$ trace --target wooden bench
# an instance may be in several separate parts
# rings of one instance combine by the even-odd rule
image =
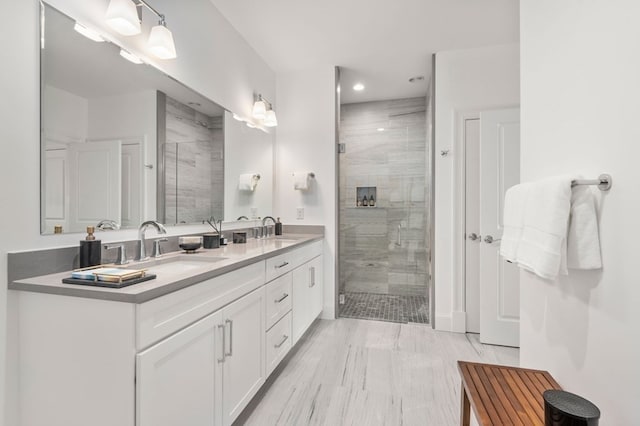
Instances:
[[[474,413],[481,426],[490,425],[544,425],[544,411],[543,392],[548,389],[562,389],[547,371],[535,370],[497,365],[458,361],[458,367],[462,378],[461,395],[461,408],[460,425],[469,426],[470,422],[470,406],[473,407]]]

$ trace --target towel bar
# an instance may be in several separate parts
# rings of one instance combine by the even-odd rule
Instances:
[[[607,191],[611,188],[612,184],[612,179],[611,175],[607,174],[602,174],[596,179],[591,180],[585,179],[574,179],[571,184],[572,187],[579,185],[597,185],[601,191]]]

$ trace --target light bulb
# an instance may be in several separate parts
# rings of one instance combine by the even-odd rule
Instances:
[[[119,33],[126,36],[130,36],[138,34],[141,32],[141,27],[136,6],[131,0],[111,0],[108,7],[106,15],[106,20],[109,26]]]
[[[161,59],[175,59],[177,55],[173,38],[171,31],[162,24],[158,24],[152,28],[149,38],[148,43],[149,50],[157,57]]]

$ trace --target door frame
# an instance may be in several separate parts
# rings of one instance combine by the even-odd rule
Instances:
[[[453,278],[452,299],[452,313],[451,332],[466,333],[466,260],[465,247],[466,241],[465,237],[466,225],[466,159],[465,126],[466,120],[480,120],[480,111],[489,108],[478,108],[473,110],[457,111],[455,115],[454,141],[453,152],[458,154],[453,157],[453,184],[454,192],[453,197],[454,209],[454,233],[453,252],[454,258],[452,274]]]

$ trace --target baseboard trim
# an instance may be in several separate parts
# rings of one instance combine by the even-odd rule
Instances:
[[[439,331],[453,331],[451,330],[452,322],[452,318],[449,316],[437,316],[436,314],[435,321],[435,329]]]
[[[462,311],[454,311],[452,314],[451,327],[451,331],[458,333],[466,333],[466,312]]]
[[[332,306],[324,306],[323,310],[320,315],[319,318],[332,320],[336,319],[335,310],[336,309]]]

